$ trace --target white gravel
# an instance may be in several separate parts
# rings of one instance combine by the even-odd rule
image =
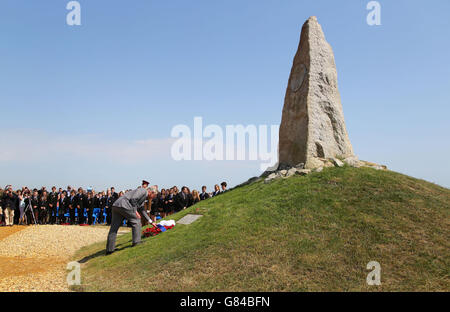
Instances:
[[[3,257],[3,262],[11,263],[9,268],[0,275],[0,291],[69,291],[66,282],[66,265],[71,256],[81,247],[106,240],[109,227],[103,226],[71,226],[49,225],[37,225],[28,227],[5,238],[0,241],[0,257]],[[121,228],[119,234],[128,232],[129,228]]]

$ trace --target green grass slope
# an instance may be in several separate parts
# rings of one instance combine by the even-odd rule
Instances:
[[[450,190],[427,182],[389,171],[377,171],[372,168],[327,168],[323,172],[277,180],[269,184],[258,182],[232,190],[227,193],[200,203],[171,217],[176,220],[189,213],[199,213],[205,216],[190,225],[180,225],[158,236],[146,239],[146,243],[129,249],[131,236],[125,235],[118,239],[119,252],[104,257],[104,244],[92,245],[79,251],[74,260],[84,259],[82,267],[82,286],[75,290],[90,291],[373,291],[450,291],[450,285],[450,208]],[[378,261],[381,266],[381,286],[367,286],[366,277],[369,272],[366,268],[369,261]]]

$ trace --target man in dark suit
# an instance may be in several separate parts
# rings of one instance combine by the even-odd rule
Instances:
[[[66,191],[62,191],[58,199],[58,220],[59,224],[67,223],[67,221],[65,217],[65,215],[67,212],[68,207],[69,203],[69,199],[67,195]]]
[[[185,209],[190,206],[190,201],[188,189],[186,186],[183,186],[181,190],[181,192],[176,195],[175,204],[175,211],[178,212]]]
[[[73,225],[76,223],[75,216],[76,207],[76,203],[77,199],[76,198],[76,194],[75,190],[72,189],[69,197],[68,198],[68,202],[67,200],[68,205],[70,221],[70,224]]]
[[[49,193],[48,198],[49,202],[48,203],[48,213],[49,223],[51,224],[55,224],[56,222],[57,214],[58,194],[56,191],[56,187],[54,185],[52,188],[52,192]]]
[[[114,199],[114,201],[118,199],[119,197],[118,193],[115,192],[115,188],[113,187],[111,187],[111,195]]]
[[[221,183],[221,193],[223,193],[227,191],[227,184],[225,181]]]
[[[80,187],[76,196],[75,197],[75,206],[78,216],[78,224],[84,224],[85,220],[84,219],[84,211],[85,197],[83,193],[83,189]]]
[[[204,200],[210,198],[210,196],[207,192],[207,188],[206,186],[202,186],[202,191],[200,195],[199,194],[200,200]]]
[[[107,191],[106,200],[105,210],[106,214],[106,221],[107,225],[109,225],[111,224],[112,216],[112,207],[114,203],[116,200],[116,198],[110,190]],[[114,189],[113,187],[112,189]],[[117,194],[116,192],[115,194]],[[118,195],[117,196],[118,198]]]

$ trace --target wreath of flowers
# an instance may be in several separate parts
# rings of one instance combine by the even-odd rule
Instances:
[[[150,227],[143,230],[142,235],[144,237],[151,237],[157,235],[162,232],[160,228],[156,226],[157,227],[153,226],[154,227]],[[174,227],[172,226],[163,226],[167,229],[166,230],[172,229]]]

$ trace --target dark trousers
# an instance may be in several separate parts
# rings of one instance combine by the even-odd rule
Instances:
[[[84,224],[85,220],[84,215],[84,209],[82,208],[77,208],[78,220],[78,224]]]
[[[20,215],[20,210],[18,207],[13,210],[15,210],[14,215],[14,224],[18,224],[19,223]]]
[[[47,209],[45,208],[40,208],[39,211],[39,223],[42,224],[46,224],[47,218]]]
[[[112,220],[112,214],[111,210],[113,209],[109,208],[107,209],[106,210],[106,221],[107,225],[110,225]]]
[[[88,219],[88,224],[91,225],[92,225],[93,221],[93,208],[89,208],[87,211]]]
[[[102,208],[100,208],[100,211],[97,221],[100,225],[101,224],[103,223],[104,215],[103,217],[104,209]]]
[[[34,224],[33,214],[33,210],[30,208],[26,208],[25,214],[26,218],[26,223],[27,225]]]
[[[76,223],[75,216],[75,208],[70,208],[69,210],[70,224],[72,224],[72,225]]]
[[[67,211],[65,211],[60,208],[58,212],[58,220],[59,224],[67,223],[66,222],[66,217],[64,216],[66,212]]]
[[[57,207],[49,207],[48,209],[49,219],[49,223],[51,224],[55,224],[57,219]]]

